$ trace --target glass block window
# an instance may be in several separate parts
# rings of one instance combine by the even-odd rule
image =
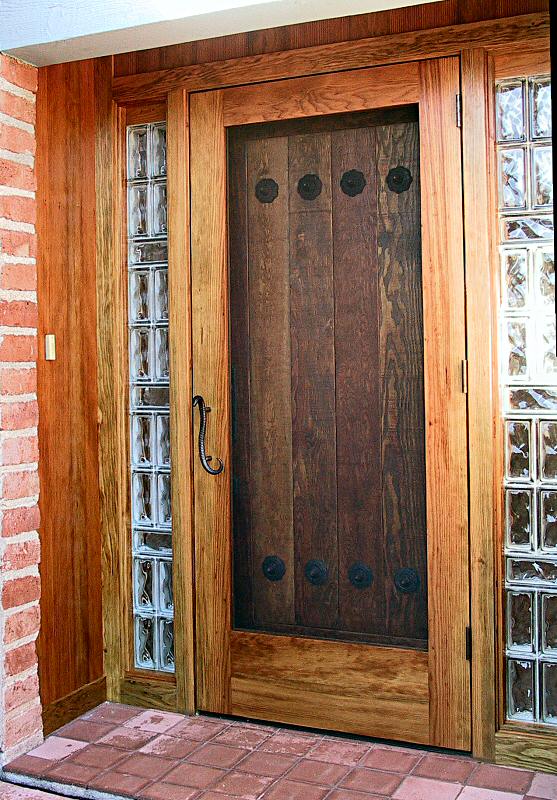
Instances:
[[[500,237],[501,312],[500,349],[505,435],[505,458],[506,700],[507,719],[557,726],[557,375],[551,131],[551,84],[548,75],[503,81],[496,88],[498,185]]]
[[[166,180],[166,123],[129,126],[127,132],[128,309],[129,323],[131,537],[135,668],[174,672],[171,491],[170,478],[168,304],[168,266]]]

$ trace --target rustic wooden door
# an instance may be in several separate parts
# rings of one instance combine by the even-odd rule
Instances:
[[[459,60],[450,58],[200,93],[192,97],[190,110],[193,355],[195,392],[208,404],[206,445],[211,461],[195,460],[195,520],[198,708],[205,710],[461,749],[470,748],[470,678],[467,658],[468,570],[466,408],[461,375],[465,355],[460,140],[455,111],[459,84]]]

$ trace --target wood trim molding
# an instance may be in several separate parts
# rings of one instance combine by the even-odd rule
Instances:
[[[334,105],[334,113],[382,108],[388,106],[418,103],[420,99],[420,71],[418,61],[404,65],[404,86],[400,82],[401,65],[395,65],[293,79],[262,84],[250,85],[227,89],[223,93],[224,126],[242,125],[302,117],[306,118],[331,113]],[[342,102],[337,101],[342,96]]]
[[[195,712],[194,565],[193,506],[192,409],[191,402],[193,395],[192,376],[190,243],[188,95],[182,88],[168,94],[167,135],[169,243],[169,273],[170,397],[170,427],[172,460],[173,536],[173,573],[175,605],[175,621],[174,628],[178,709],[190,713]]]
[[[106,676],[102,677],[80,688],[44,707],[42,713],[43,731],[46,736],[103,702],[107,699],[106,684]]]
[[[126,448],[123,433],[122,405],[119,400],[122,377],[122,358],[126,350],[122,335],[122,326],[116,324],[122,292],[120,261],[116,259],[116,245],[120,228],[119,213],[121,194],[114,172],[119,161],[117,149],[118,112],[110,94],[110,84],[112,77],[112,56],[97,60],[95,68],[96,104],[97,258],[97,331],[99,419],[99,467],[102,551],[102,596],[107,698],[113,701],[119,701],[119,682],[123,670],[122,657],[122,642],[123,626],[121,533],[124,519],[126,478],[125,465]]]
[[[174,711],[178,710],[176,684],[172,681],[162,679],[158,680],[149,677],[127,676],[119,683],[119,690],[120,702],[147,708]]]
[[[495,458],[492,431],[494,411],[492,363],[493,365],[491,271],[487,268],[493,257],[492,229],[493,209],[492,187],[495,180],[488,132],[490,123],[486,99],[492,79],[488,55],[482,48],[463,51],[461,60],[464,215],[466,258],[468,392],[468,438],[470,505],[471,624],[473,647],[472,670],[472,727],[474,756],[493,761],[494,753],[496,677],[495,672],[495,601],[493,524],[495,516],[494,481]],[[477,169],[481,163],[487,163],[488,170]]]
[[[177,68],[114,78],[113,83],[113,97],[116,102],[123,104],[164,97],[171,91],[178,88],[196,91],[347,70],[380,65],[440,57],[458,54],[462,49],[515,44],[520,41],[549,38],[549,14],[537,13],[491,21],[486,21],[413,32],[317,46]]]
[[[527,49],[510,48],[507,46],[495,48],[493,52],[494,64],[494,79],[499,80],[512,77],[551,72],[551,60],[548,40],[542,40],[538,43],[532,42]]]
[[[509,725],[502,728],[495,736],[495,763],[529,769],[541,770],[553,774],[557,772],[557,750],[555,738],[555,734],[536,731],[520,731]]]

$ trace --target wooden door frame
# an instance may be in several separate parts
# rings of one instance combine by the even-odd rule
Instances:
[[[328,705],[341,730],[368,733],[375,728],[385,738],[399,736],[397,728],[382,717],[395,715],[393,696],[400,697],[400,714],[407,717],[407,740],[464,751],[470,744],[470,673],[466,653],[466,629],[469,624],[469,575],[466,443],[466,399],[461,386],[461,365],[465,357],[464,250],[461,209],[461,140],[455,112],[459,85],[459,59],[449,57],[203,92],[192,96],[190,113],[191,189],[192,310],[195,326],[193,357],[196,371],[195,393],[204,395],[215,413],[210,416],[209,449],[230,465],[230,373],[229,360],[226,129],[233,126],[409,105],[419,105],[425,413],[428,605],[428,654],[385,650],[373,655],[362,644],[361,657],[370,664],[367,694],[377,698],[361,716],[356,703],[351,723],[346,712],[350,698],[326,691],[327,680],[317,672],[294,679],[295,664],[316,660],[304,639],[283,639],[283,649],[290,646],[292,670],[289,687],[294,699],[305,697],[315,712],[305,715],[312,727],[326,727],[327,715],[319,712],[322,704]],[[242,655],[248,634],[232,631],[231,566],[230,471],[215,479],[194,463],[197,599],[197,664],[198,698],[200,709],[266,718],[267,714],[277,713],[281,722],[296,722],[300,717],[274,699],[280,672],[267,685],[250,683],[252,693],[259,693],[260,703],[248,703],[247,673],[235,662],[247,663]],[[412,664],[417,678],[415,696],[407,697],[402,687],[383,692],[381,680],[373,681],[371,665],[391,657],[394,661],[398,652],[402,661],[397,679],[406,687],[411,681],[405,664]],[[279,647],[272,635],[259,634],[260,650],[252,645],[251,654]],[[327,663],[340,658],[341,643],[321,644]],[[323,681],[322,695],[310,701],[308,694],[315,681]],[[450,601],[457,623],[452,625],[443,617]],[[437,219],[447,221],[441,231]],[[423,669],[430,680],[420,679]]]
[[[488,277],[485,263],[493,263],[492,217],[494,181],[490,100],[492,94],[493,58],[528,51],[535,58],[549,50],[549,14],[539,13],[498,20],[313,47],[113,79],[111,57],[98,60],[96,70],[97,260],[99,419],[103,560],[103,590],[105,657],[109,699],[120,699],[127,680],[122,667],[120,616],[124,599],[119,566],[123,550],[128,546],[126,530],[122,528],[122,477],[126,470],[121,447],[127,424],[114,385],[119,373],[122,320],[118,301],[121,289],[121,264],[117,230],[122,197],[118,186],[122,153],[117,152],[118,126],[123,106],[147,105],[167,97],[170,129],[183,126],[190,92],[208,89],[448,55],[461,55],[462,71],[464,216],[466,259],[466,289],[468,309],[474,307],[474,319],[469,314],[467,326],[470,504],[472,671],[472,753],[487,760],[495,759],[496,701],[495,632],[495,543],[493,533],[497,521],[496,446],[492,442],[496,392],[493,386],[493,316],[492,273]],[[151,692],[148,679],[134,697],[137,702],[194,711],[193,683],[181,691],[181,699],[159,697]],[[180,162],[169,170],[169,196],[189,185],[187,157],[187,127],[184,141],[174,156]],[[183,288],[189,280],[189,252],[184,240],[170,247],[170,260],[183,274],[180,279]],[[183,555],[192,564],[192,533],[184,518]],[[184,647],[183,674],[193,676],[193,645]],[[193,625],[192,599],[183,623]],[[489,171],[475,169],[478,157],[490,165]],[[192,391],[185,374],[182,385],[183,391]],[[186,474],[191,453],[183,454]],[[173,353],[171,370],[180,368]]]

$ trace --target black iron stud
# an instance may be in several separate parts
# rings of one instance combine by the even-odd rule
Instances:
[[[408,190],[413,181],[412,175],[406,167],[398,165],[400,166],[392,168],[389,172],[386,180],[388,188],[395,193],[399,194]]]
[[[396,588],[402,593],[407,594],[417,592],[420,586],[420,579],[418,574],[413,568],[402,568],[395,573],[394,580]]]
[[[322,183],[318,175],[312,174],[305,174],[298,182],[297,189],[302,199],[310,201],[314,200],[321,194],[322,188]]]
[[[286,570],[284,562],[281,558],[275,555],[265,557],[262,563],[262,570],[265,577],[272,582],[279,581],[284,577]]]
[[[257,183],[255,187],[255,194],[257,199],[262,203],[268,204],[273,202],[278,195],[279,189],[277,182],[271,178],[262,178]]]
[[[365,564],[361,562],[356,562],[351,565],[348,571],[348,576],[351,583],[356,589],[365,589],[372,585],[373,578],[373,574],[371,569]]]
[[[326,564],[320,560],[311,560],[306,563],[305,570],[305,577],[313,586],[321,586],[328,580],[328,570]]]
[[[340,183],[341,190],[348,196],[352,197],[356,196],[362,192],[366,185],[366,181],[362,172],[358,170],[350,170],[345,172],[342,176]]]

